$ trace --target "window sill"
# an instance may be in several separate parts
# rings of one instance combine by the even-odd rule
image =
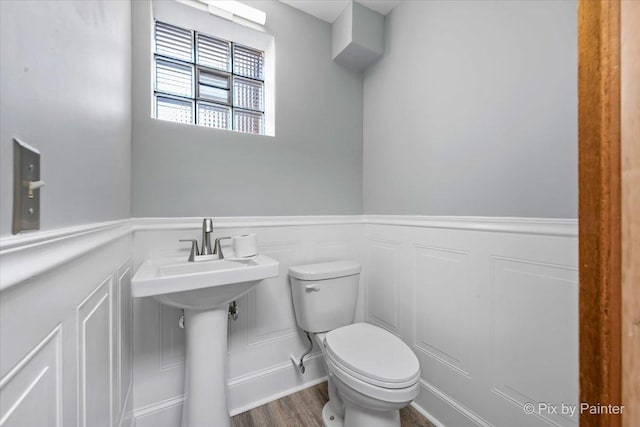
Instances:
[[[160,119],[153,117],[149,117],[152,122],[156,123],[160,126],[165,127],[165,126],[170,128],[174,126],[177,128],[188,129],[203,129],[215,132],[222,132],[228,135],[233,135],[255,137],[260,137],[275,138],[275,133],[268,133],[260,134],[243,132],[235,130],[229,129],[216,128],[197,124],[177,122],[168,120]],[[199,130],[194,131],[199,133]]]

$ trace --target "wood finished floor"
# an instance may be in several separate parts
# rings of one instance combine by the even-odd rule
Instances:
[[[325,382],[253,409],[247,412],[231,417],[231,427],[322,427],[321,411],[325,403],[329,400],[327,390],[327,383]],[[430,422],[409,405],[400,411],[402,427],[435,427]]]

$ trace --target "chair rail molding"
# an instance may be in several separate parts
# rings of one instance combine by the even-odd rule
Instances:
[[[271,216],[253,217],[249,216],[237,217],[213,217],[214,224],[214,228],[268,227],[310,226],[317,225],[337,225],[360,224],[364,221],[362,215],[329,215],[327,216]],[[133,227],[137,231],[160,230],[175,230],[198,229],[202,227],[202,217],[167,217],[163,218],[155,217],[149,217],[145,218],[132,218]]]
[[[0,290],[6,289],[61,265],[68,261],[130,233],[138,231],[165,230],[195,230],[201,227],[201,217],[178,217],[174,218],[133,218],[85,225],[0,238]],[[236,228],[309,226],[322,225],[348,225],[367,224],[482,231],[576,237],[578,232],[578,223],[576,219],[497,217],[384,215],[328,215],[321,216],[215,217],[214,221],[215,227],[223,229]]]
[[[413,227],[451,229],[475,231],[500,232],[541,235],[575,237],[578,233],[578,219],[550,218],[508,217],[453,216],[424,216],[402,215],[363,215],[363,223],[377,225],[391,225]]]
[[[0,291],[42,274],[67,262],[115,240],[130,234],[132,230],[129,220],[119,220],[26,234],[13,236],[0,239]]]

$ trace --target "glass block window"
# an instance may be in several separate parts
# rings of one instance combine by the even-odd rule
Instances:
[[[158,119],[258,134],[265,134],[264,115],[264,52],[225,40],[157,21],[155,25],[154,52],[154,117]]]

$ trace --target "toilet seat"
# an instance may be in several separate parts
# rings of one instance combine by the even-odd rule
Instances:
[[[334,377],[334,381],[337,381],[363,395],[377,400],[386,404],[401,404],[402,407],[412,401],[417,395],[419,391],[419,384],[417,380],[412,384],[403,388],[387,388],[372,384],[353,376],[341,367],[331,358],[327,358],[326,361],[329,372]],[[342,387],[338,386],[339,390],[345,391]]]
[[[416,356],[406,344],[396,336],[381,328],[365,323],[356,323],[330,331],[324,339],[327,359],[335,369],[348,376],[347,381],[352,378],[371,385],[388,389],[401,389],[413,386],[418,382],[420,375],[420,367]]]

